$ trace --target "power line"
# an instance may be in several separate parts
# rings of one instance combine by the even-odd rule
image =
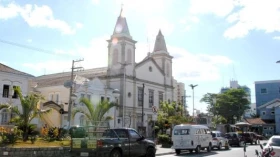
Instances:
[[[68,56],[70,55],[62,54],[58,54],[52,51],[39,48],[30,46],[17,43],[4,40],[0,39],[0,42],[6,44],[19,47],[22,48],[23,48],[35,51],[44,53],[53,55],[62,56]]]

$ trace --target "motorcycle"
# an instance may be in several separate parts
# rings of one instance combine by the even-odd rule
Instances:
[[[258,157],[272,157],[272,154],[271,154],[273,151],[273,147],[269,146],[268,148],[264,150],[263,147],[264,146],[260,144],[261,150],[259,153],[258,150],[255,150],[255,152],[257,156]]]

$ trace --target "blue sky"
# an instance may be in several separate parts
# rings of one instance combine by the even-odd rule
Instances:
[[[134,40],[138,41],[136,48],[136,61],[140,61],[146,56],[148,51],[152,51],[156,35],[160,28],[166,40],[168,52],[174,56],[173,63],[173,74],[176,80],[186,83],[187,95],[191,95],[191,90],[187,85],[192,84],[199,84],[195,89],[195,108],[205,110],[207,105],[199,102],[203,94],[210,92],[217,93],[222,86],[229,86],[229,79],[237,79],[240,85],[248,85],[252,91],[252,102],[255,102],[254,81],[279,79],[280,73],[280,66],[275,63],[280,57],[280,6],[280,0],[272,0],[268,1],[262,0],[170,0],[101,0],[74,0],[70,1],[60,0],[55,1],[43,0],[20,0],[16,1],[6,0],[0,0],[0,40],[8,41],[42,49],[49,52],[40,52],[11,45],[0,42],[0,62],[14,68],[37,76],[57,72],[70,71],[71,60],[85,58],[81,65],[86,68],[105,67],[107,62],[107,40],[113,32],[114,27],[121,8],[121,3],[124,3],[124,13],[127,19],[129,30]],[[189,109],[192,110],[192,99],[188,98]]]

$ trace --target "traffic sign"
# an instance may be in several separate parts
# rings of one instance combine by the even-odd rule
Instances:
[[[152,106],[152,109],[153,113],[157,113],[157,109],[156,106]]]

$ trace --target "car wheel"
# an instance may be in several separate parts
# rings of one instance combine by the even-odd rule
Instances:
[[[122,156],[120,151],[116,149],[113,149],[110,154],[110,157],[121,157]]]
[[[211,142],[207,148],[207,152],[211,152],[212,148]]]
[[[219,142],[218,149],[219,150],[221,150],[222,146],[221,142],[220,144]]]
[[[200,146],[197,146],[195,150],[196,153],[200,153]]]
[[[176,149],[175,151],[178,156],[181,152],[181,150],[180,149]]]
[[[154,148],[148,148],[146,153],[146,157],[155,157],[155,152]]]

